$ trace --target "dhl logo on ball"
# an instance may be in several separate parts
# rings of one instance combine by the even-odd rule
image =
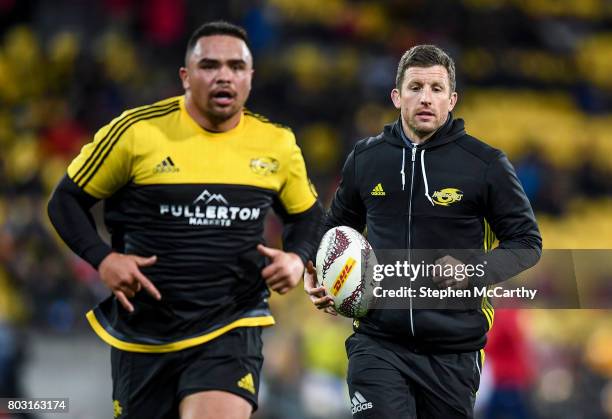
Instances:
[[[336,279],[332,287],[332,295],[336,296],[344,284],[349,275],[356,263],[355,259],[349,257],[347,261]]]

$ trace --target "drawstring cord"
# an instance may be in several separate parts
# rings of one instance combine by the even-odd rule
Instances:
[[[405,187],[405,149],[406,148],[402,147],[402,164],[400,174],[401,172],[402,184],[402,191],[404,191]]]
[[[425,190],[425,195],[433,207],[435,205],[432,199],[429,195],[429,189],[428,184],[425,167],[425,162],[424,158],[425,150],[424,148],[421,152],[421,166],[424,184]]]
[[[425,148],[421,152],[421,168],[423,179],[425,192],[425,196],[432,206],[435,205],[432,199],[429,194],[429,187],[425,167],[425,158],[424,160]],[[406,148],[402,147],[402,164],[400,172],[402,181],[402,191],[406,190],[405,189],[405,149]],[[414,153],[413,155],[413,161],[414,159]]]

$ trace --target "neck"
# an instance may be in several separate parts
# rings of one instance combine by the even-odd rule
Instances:
[[[448,121],[448,117],[444,124],[440,125],[438,128],[433,131],[426,133],[420,133],[410,128],[409,124],[401,118],[401,127],[405,136],[413,143],[417,145],[423,144],[433,136],[434,136],[439,129]]]
[[[402,119],[401,128],[405,136],[408,140],[414,144],[419,145],[425,143],[428,139],[434,135],[437,130],[426,134],[422,135],[415,131],[409,128],[408,124]]]
[[[411,142],[418,145],[425,143],[426,141],[434,135],[437,130],[426,134],[423,136],[419,135],[417,132],[410,130],[406,130],[406,129],[402,127],[406,136],[410,139]]]
[[[202,113],[197,107],[189,94],[185,94],[185,108],[190,117],[205,130],[213,132],[226,132],[236,127],[239,123],[241,118],[242,110],[241,110],[227,119],[218,119]]]

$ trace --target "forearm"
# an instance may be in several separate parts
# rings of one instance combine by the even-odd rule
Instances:
[[[513,248],[515,249],[497,247],[497,248],[488,253],[479,256],[471,261],[470,263],[475,265],[480,264],[484,266],[485,275],[481,278],[473,278],[472,285],[477,286],[486,286],[496,284],[505,281],[534,266],[538,261],[541,255],[541,248]]]
[[[305,264],[309,260],[314,260],[321,236],[321,231],[323,219],[323,210],[321,204],[317,201],[310,209],[302,213],[285,217],[284,222],[285,224],[283,232],[283,247],[286,252],[292,252],[297,254]]]
[[[478,256],[476,262],[485,264],[486,275],[482,278],[474,281],[480,285],[490,285],[504,281],[533,266],[537,263],[541,255],[542,245],[542,238],[530,203],[511,164],[502,152],[499,156],[490,166],[486,176],[487,186],[486,190],[487,202],[486,220],[490,223],[492,229],[499,240],[499,246],[492,251]]]
[[[68,176],[64,176],[54,191],[48,204],[48,215],[54,227],[60,236],[70,249],[97,269],[100,263],[112,250],[100,237],[96,230],[94,221],[89,210],[97,201],[93,196],[89,195],[77,186]]]

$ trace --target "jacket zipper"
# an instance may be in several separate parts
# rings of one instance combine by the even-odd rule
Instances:
[[[416,144],[412,146],[412,152],[411,159],[412,163],[411,172],[410,191],[409,200],[409,205],[408,238],[408,264],[411,265],[411,234],[412,212],[412,201],[414,181],[414,174],[417,148]],[[409,303],[410,309],[410,319],[411,331],[413,338],[415,335],[415,331],[414,326],[413,315],[412,298],[410,293]],[[412,281],[410,281],[409,288],[412,289]]]

